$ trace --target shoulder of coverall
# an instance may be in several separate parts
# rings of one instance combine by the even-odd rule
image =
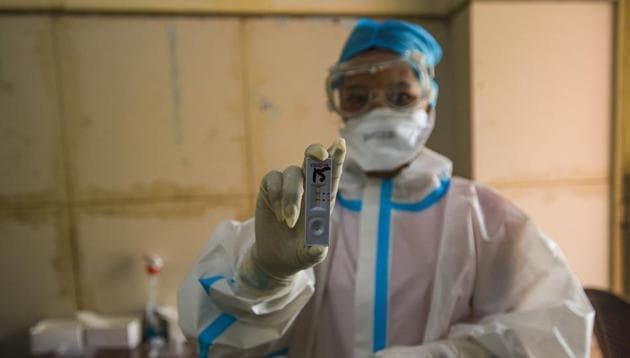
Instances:
[[[451,180],[451,187],[447,197],[457,196],[462,197],[469,202],[475,219],[476,229],[483,240],[501,240],[506,237],[512,236],[511,231],[518,230],[532,220],[525,212],[494,189],[488,186],[463,178],[455,176]]]

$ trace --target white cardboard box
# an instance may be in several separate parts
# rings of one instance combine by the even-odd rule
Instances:
[[[136,347],[141,341],[141,329],[140,320],[136,317],[111,317],[101,316],[97,324],[87,324],[84,320],[85,340],[86,346],[91,349],[96,348],[127,348],[131,349]]]
[[[71,319],[53,319],[49,320],[43,320],[39,322],[29,330],[30,336],[31,354],[37,354],[52,353],[64,356],[78,356],[84,354],[84,349],[82,331],[82,326],[77,320]]]

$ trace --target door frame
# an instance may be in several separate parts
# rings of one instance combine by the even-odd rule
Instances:
[[[615,34],[615,54],[613,110],[614,114],[611,139],[612,139],[611,211],[611,228],[610,263],[611,289],[618,294],[630,297],[630,0],[619,0],[616,5]]]

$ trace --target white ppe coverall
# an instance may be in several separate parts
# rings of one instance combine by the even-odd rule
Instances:
[[[461,178],[451,177],[451,161],[425,148],[416,160],[392,179],[368,178],[359,168],[346,161],[331,221],[331,244],[327,259],[315,268],[300,271],[287,287],[262,295],[240,287],[234,279],[241,258],[254,241],[254,221],[222,223],[216,230],[180,288],[178,298],[181,326],[187,336],[198,341],[201,357],[259,357],[288,355],[292,357],[368,357],[385,348],[403,346],[399,357],[422,357],[423,347],[432,342],[466,337],[480,344],[497,357],[586,357],[589,353],[594,313],[576,277],[570,270],[558,246],[544,235],[522,211],[490,189]]]

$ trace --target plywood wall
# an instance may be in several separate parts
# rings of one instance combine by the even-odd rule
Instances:
[[[609,287],[609,193],[611,106],[613,38],[612,27],[613,4],[608,1],[580,2],[477,2],[471,8],[472,54],[472,125],[473,175],[478,180],[493,186],[528,212],[547,234],[559,243],[569,262],[585,285]]]
[[[4,288],[0,308],[0,350],[13,345],[26,351],[26,328],[40,318],[72,314],[77,307],[105,313],[140,312],[145,298],[145,281],[141,257],[144,252],[156,252],[165,259],[160,298],[163,303],[174,304],[176,289],[218,221],[251,217],[259,180],[269,170],[301,162],[304,148],[312,142],[330,143],[337,134],[340,119],[326,110],[324,84],[327,68],[335,62],[343,42],[356,20],[352,18],[259,18],[175,16],[1,15],[0,20],[0,242],[0,287]],[[437,72],[442,91],[438,106],[439,118],[431,146],[449,155],[452,151],[449,133],[453,108],[451,59],[446,21],[421,21],[445,46],[445,57]]]

